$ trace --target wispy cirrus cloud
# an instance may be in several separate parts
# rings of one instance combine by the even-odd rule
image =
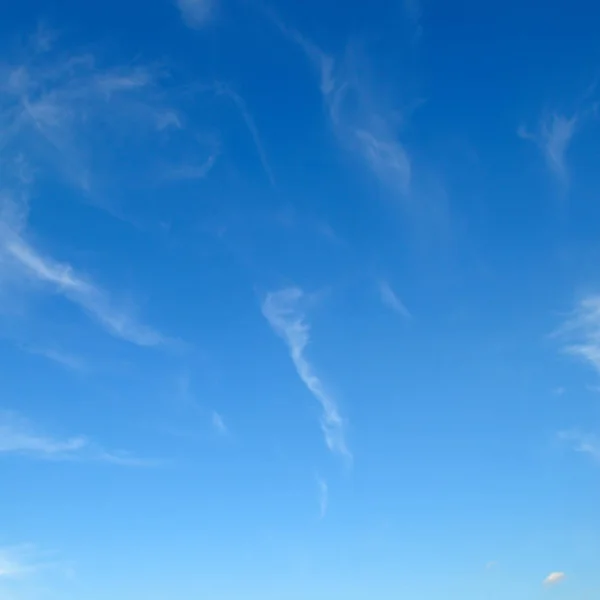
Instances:
[[[35,355],[41,356],[55,363],[73,371],[84,371],[87,367],[86,363],[79,357],[62,351],[52,347],[32,346],[21,346],[25,351]]]
[[[588,294],[578,302],[566,321],[566,322],[553,334],[564,342],[564,351],[584,361],[600,373],[600,294]]]
[[[591,459],[600,464],[600,439],[597,435],[586,433],[576,430],[571,430],[567,431],[559,432],[558,439],[570,445],[575,452],[583,453],[591,458]]]
[[[328,508],[329,498],[329,489],[327,483],[322,477],[318,476],[317,478],[318,494],[319,506],[320,514],[320,518],[325,518]]]
[[[387,111],[376,105],[373,99],[373,94],[368,93],[352,65],[351,54],[344,60],[337,60],[299,32],[283,23],[279,17],[268,10],[268,15],[282,33],[302,50],[319,76],[320,89],[333,129],[342,145],[359,156],[379,181],[387,188],[406,197],[410,190],[412,173],[411,162],[407,149],[399,137],[399,125],[402,120],[392,111]]]
[[[17,234],[9,235],[5,231],[5,236],[0,241],[0,254],[11,261],[6,265],[19,275],[35,283],[47,286],[50,291],[61,295],[82,309],[108,332],[116,337],[140,346],[157,346],[167,344],[169,340],[153,329],[141,323],[131,314],[116,308],[106,292],[89,280],[80,275],[69,264],[58,262],[49,257],[42,255]]]
[[[16,455],[40,460],[59,461],[85,461],[111,463],[116,465],[133,467],[156,466],[158,462],[139,459],[125,452],[118,452],[108,451],[84,436],[76,436],[65,438],[58,438],[50,436],[41,432],[22,416],[12,411],[0,411],[0,455]]]
[[[193,29],[201,29],[210,19],[215,8],[215,0],[176,0],[176,4],[181,14],[182,19],[187,26]]]
[[[302,310],[301,305],[305,295],[300,288],[292,287],[267,294],[262,304],[262,310],[263,314],[276,334],[283,339],[288,347],[292,361],[301,380],[319,403],[322,411],[320,421],[326,444],[329,450],[348,460],[353,459],[346,442],[345,421],[341,415],[336,401],[326,390],[321,380],[317,375],[312,365],[306,357],[306,350],[310,341],[310,327]]]
[[[556,585],[561,582],[566,578],[566,574],[563,572],[551,572],[543,581],[543,585],[548,586],[552,586]]]
[[[0,547],[0,580],[21,579],[37,571],[40,565],[36,559],[36,551],[34,546],[30,544],[23,544],[15,546]]]
[[[549,168],[562,183],[568,183],[568,170],[566,162],[566,155],[580,120],[579,116],[575,114],[569,117],[557,113],[553,113],[543,118],[537,130],[531,132],[523,125],[518,128],[518,134],[521,138],[532,141],[539,147],[543,154]]]
[[[177,180],[181,181],[188,180],[196,180],[205,178],[212,169],[217,159],[217,155],[213,154],[206,159],[203,163],[197,164],[185,164],[169,168],[166,173],[166,177],[171,180]]]
[[[216,411],[214,409],[211,413],[211,423],[214,431],[218,434],[222,436],[226,436],[229,432],[229,430],[222,415]]]
[[[400,298],[386,281],[379,281],[378,287],[381,300],[383,304],[405,319],[410,319],[413,317]]]
[[[251,136],[262,166],[265,173],[272,187],[275,187],[275,178],[266,154],[260,133],[253,117],[248,108],[244,99],[235,91],[229,86],[221,82],[213,86],[215,93],[229,99],[234,105],[241,116]]]

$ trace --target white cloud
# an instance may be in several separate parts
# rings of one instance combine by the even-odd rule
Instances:
[[[122,154],[113,152],[115,147],[122,149],[126,143],[134,165],[140,160],[148,160],[147,169],[152,169],[155,153],[145,153],[149,136],[159,133],[164,143],[166,135],[182,129],[182,118],[171,104],[179,97],[175,88],[162,85],[168,74],[164,67],[144,64],[104,64],[96,55],[78,52],[77,47],[67,56],[51,48],[41,54],[36,48],[39,44],[38,35],[28,47],[17,53],[5,53],[9,58],[0,61],[0,117],[2,140],[0,163],[21,155],[31,162],[40,178],[49,175],[76,188],[84,200],[109,210],[114,216],[119,214],[116,204],[126,200],[127,181],[146,169],[127,169],[116,157]],[[7,186],[5,173],[3,168],[3,188]],[[162,152],[177,149],[163,146]],[[11,60],[11,56],[18,56],[18,60]]]
[[[170,168],[166,174],[169,179],[176,180],[196,180],[205,178],[212,169],[217,159],[217,155],[213,154],[204,162],[200,164],[186,164]]]
[[[557,584],[563,581],[566,577],[565,573],[561,572],[552,572],[544,579],[543,584],[547,586],[552,586]]]
[[[596,462],[600,463],[600,438],[593,434],[582,433],[581,431],[574,430],[560,432],[558,435],[559,439],[571,445],[574,451],[586,454]]]
[[[384,281],[379,281],[379,291],[381,300],[383,304],[401,316],[407,319],[413,317],[404,304],[392,289],[388,283]]]
[[[61,351],[54,348],[35,346],[23,346],[23,349],[32,354],[41,356],[58,364],[68,369],[75,371],[83,371],[86,367],[84,361],[78,357]]]
[[[578,116],[574,115],[570,118],[554,113],[542,120],[537,132],[533,133],[528,132],[524,126],[519,127],[518,134],[521,138],[530,140],[537,144],[543,153],[549,167],[553,172],[561,181],[566,183],[568,179],[568,170],[566,164],[566,154],[578,123]]]
[[[320,517],[324,518],[327,512],[329,499],[329,491],[327,482],[321,477],[317,477],[319,507],[320,511]]]
[[[219,83],[214,86],[215,92],[219,95],[223,95],[233,103],[241,116],[251,136],[259,157],[260,161],[271,186],[275,187],[275,178],[266,154],[258,128],[252,115],[248,109],[244,100],[239,94],[223,83]]]
[[[105,462],[122,466],[152,466],[158,464],[154,461],[147,461],[135,458],[127,453],[107,451],[84,436],[75,436],[61,439],[50,436],[40,432],[26,419],[16,413],[8,411],[0,411],[0,455],[18,455],[36,459],[59,461],[84,461]]]
[[[188,27],[195,29],[199,29],[203,27],[212,15],[214,8],[214,0],[176,0],[177,5],[181,13],[182,19]]]
[[[319,74],[321,92],[334,130],[341,143],[348,149],[358,154],[380,182],[393,191],[405,196],[409,193],[412,174],[411,161],[405,146],[399,139],[394,111],[382,110],[381,106],[373,106],[373,98],[377,95],[371,93],[364,87],[352,66],[351,61],[347,60],[341,64],[297,31],[287,26],[272,12],[268,12],[269,16],[285,36],[299,46]]]
[[[38,567],[34,559],[35,550],[32,545],[26,544],[16,546],[0,547],[0,581],[11,579],[20,579],[36,571]]]
[[[597,371],[600,372],[600,295],[593,294],[587,296],[580,300],[565,323],[555,334],[568,341],[563,349],[568,353],[585,361]]]
[[[12,259],[12,266],[17,268],[20,273],[35,282],[46,285],[54,292],[60,294],[81,308],[114,336],[141,346],[157,346],[168,342],[161,334],[139,322],[131,315],[114,307],[108,295],[100,288],[77,273],[69,264],[57,262],[38,253],[17,234],[0,239],[0,251],[7,257]]]
[[[299,288],[287,288],[267,295],[262,305],[262,312],[276,334],[280,336],[288,346],[292,361],[301,380],[308,389],[318,401],[322,410],[320,422],[327,446],[333,452],[351,461],[351,454],[347,446],[345,436],[345,424],[334,398],[327,393],[322,382],[316,374],[311,364],[305,356],[306,349],[310,340],[310,327],[300,307],[304,294]]]
[[[220,435],[225,435],[228,433],[228,429],[222,416],[218,412],[213,410],[211,414],[211,422],[214,430]]]

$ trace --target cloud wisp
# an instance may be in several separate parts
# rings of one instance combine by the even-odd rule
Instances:
[[[138,467],[146,467],[158,465],[157,461],[148,461],[137,458],[125,452],[114,452],[106,450],[84,436],[75,436],[61,439],[50,436],[40,432],[26,419],[16,413],[9,411],[0,411],[0,455],[16,455],[40,460],[57,461],[102,462],[121,466]]]
[[[87,365],[80,357],[64,352],[53,347],[31,346],[24,345],[21,346],[23,350],[31,354],[43,357],[69,370],[79,372],[87,370]]]
[[[213,429],[218,435],[223,436],[228,435],[229,431],[224,419],[222,415],[216,411],[214,409],[211,413],[211,422]]]
[[[529,132],[524,126],[520,126],[518,130],[519,137],[532,141],[540,148],[550,169],[561,182],[568,183],[568,171],[566,163],[566,156],[569,146],[574,135],[579,121],[577,113],[569,118],[554,112],[542,120],[537,131]]]
[[[412,319],[412,316],[402,301],[393,290],[389,284],[384,281],[380,281],[378,287],[381,300],[383,304],[405,319]]]
[[[218,156],[214,154],[205,159],[207,160],[200,164],[185,164],[170,168],[166,174],[166,178],[170,180],[182,181],[187,180],[197,180],[205,178],[213,168]]]
[[[321,380],[316,374],[312,365],[306,357],[306,350],[310,341],[310,327],[302,310],[301,305],[304,295],[300,288],[291,287],[267,294],[262,304],[262,310],[263,314],[276,334],[283,339],[288,347],[292,361],[301,380],[307,388],[317,400],[321,407],[321,417],[320,422],[326,444],[330,451],[350,461],[352,456],[346,442],[345,423],[341,415],[335,400],[326,390]]]
[[[322,478],[318,476],[317,479],[318,492],[319,508],[319,513],[321,520],[325,517],[328,509],[329,499],[329,490],[327,482]]]
[[[581,431],[575,430],[559,432],[558,439],[570,445],[575,452],[583,453],[588,456],[597,463],[600,464],[600,438],[593,434],[582,433]]]
[[[6,257],[11,259],[11,266],[22,276],[36,283],[48,286],[53,292],[61,295],[81,308],[107,331],[114,336],[140,346],[157,346],[165,344],[168,340],[155,330],[140,323],[130,314],[115,308],[106,292],[80,275],[68,264],[57,262],[50,258],[41,255],[18,235],[13,235],[0,240],[0,250]]]
[[[566,579],[566,574],[563,572],[551,572],[543,581],[543,585],[548,586],[553,586],[558,584]]]
[[[566,341],[564,351],[584,361],[600,373],[600,295],[592,294],[584,297],[577,304],[569,317],[563,325],[554,335]]]
[[[299,47],[313,66],[319,77],[321,93],[334,131],[342,145],[359,156],[381,184],[404,197],[408,196],[410,188],[412,172],[410,157],[405,146],[399,139],[396,120],[390,113],[375,106],[352,66],[351,60],[337,61],[296,30],[287,26],[272,11],[267,14],[284,36]]]
[[[272,187],[276,187],[274,175],[266,154],[260,133],[254,119],[242,97],[230,87],[222,83],[217,83],[214,87],[216,94],[228,98],[233,104],[241,116],[251,136],[262,166],[265,173]]]
[[[16,546],[0,547],[0,581],[5,580],[21,579],[33,573],[38,570],[39,566],[34,559],[35,550],[32,545],[26,544]]]
[[[215,6],[215,0],[176,0],[176,4],[181,14],[182,19],[187,26],[193,29],[199,30],[205,26],[212,16]]]

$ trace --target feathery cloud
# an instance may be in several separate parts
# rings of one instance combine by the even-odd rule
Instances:
[[[187,26],[193,29],[201,29],[211,17],[214,9],[214,0],[176,0],[176,3],[181,13],[182,19]]]
[[[263,168],[272,187],[275,187],[275,179],[266,154],[258,128],[243,98],[236,92],[228,86],[222,83],[218,83],[213,87],[217,95],[221,95],[229,99],[235,106],[242,118],[251,136]]]
[[[123,452],[110,452],[97,445],[84,436],[76,436],[63,439],[59,439],[43,434],[36,430],[28,420],[11,411],[0,411],[0,455],[14,454],[36,459],[59,461],[83,461],[104,462],[122,466],[138,467],[157,465],[156,461],[145,461]]]
[[[228,429],[222,416],[217,411],[213,410],[211,414],[211,423],[214,431],[220,435],[228,435]]]
[[[31,346],[23,345],[25,346],[21,346],[23,350],[31,354],[41,356],[64,367],[73,371],[82,371],[86,369],[86,364],[82,359],[74,355],[66,353],[51,347]]]
[[[561,582],[566,578],[566,574],[562,572],[551,572],[544,580],[542,584],[548,586],[552,586],[557,584]]]
[[[36,251],[19,236],[14,234],[8,238],[0,239],[0,252],[12,260],[12,265],[24,276],[35,282],[49,286],[53,292],[60,294],[81,308],[114,336],[140,346],[156,346],[167,343],[167,339],[153,329],[138,322],[132,315],[117,309],[113,306],[107,294],[101,289],[75,272],[70,265],[57,262],[48,257],[44,257]]]
[[[390,285],[384,281],[379,281],[379,291],[381,300],[383,304],[401,316],[407,319],[413,318],[411,314],[401,300],[392,289]]]
[[[543,120],[542,121],[537,132],[531,133],[524,126],[520,126],[517,133],[521,138],[530,140],[538,145],[544,156],[549,167],[558,178],[565,184],[568,179],[568,172],[565,158],[572,138],[575,132],[578,121],[578,117],[575,113],[570,119],[560,114],[554,113]]]
[[[327,446],[333,452],[348,460],[352,458],[345,439],[345,424],[334,398],[327,393],[322,382],[316,374],[311,364],[305,356],[306,350],[310,340],[310,327],[300,307],[304,294],[299,288],[291,287],[267,294],[262,304],[262,311],[274,332],[284,340],[288,347],[292,361],[302,382],[318,401],[322,410],[320,422]]]
[[[398,133],[392,116],[372,105],[367,99],[370,96],[363,87],[347,60],[342,64],[294,29],[287,26],[273,13],[268,10],[268,15],[282,33],[290,40],[300,47],[319,75],[320,89],[334,130],[341,143],[348,149],[358,154],[380,182],[388,188],[405,196],[409,193],[411,178],[411,163],[407,150],[398,137]]]
[[[600,439],[597,435],[583,433],[576,430],[559,432],[558,436],[560,440],[571,445],[574,451],[581,453],[586,454],[596,462],[600,463]]]
[[[20,579],[36,571],[38,567],[33,556],[35,554],[33,546],[29,544],[17,545],[19,546],[0,547],[0,580],[7,579]]]
[[[321,477],[317,477],[317,481],[318,489],[319,497],[318,495],[320,514],[320,518],[324,518],[327,512],[328,507],[329,495],[328,485],[326,481]]]
[[[166,174],[167,178],[173,180],[196,180],[205,178],[212,169],[217,159],[217,154],[212,154],[204,163],[198,164],[186,164],[170,168]]]
[[[568,353],[586,362],[600,373],[600,295],[593,294],[587,296],[580,300],[565,323],[555,334],[561,338],[567,340],[564,350]]]

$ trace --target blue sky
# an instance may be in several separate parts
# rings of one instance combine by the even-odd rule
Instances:
[[[555,3],[412,0],[347,1],[177,0],[84,2],[23,0],[4,9],[0,33],[0,600],[75,600],[197,598],[228,600],[356,600],[398,598],[477,600],[593,600],[600,597],[600,191],[600,51],[597,6],[582,0]]]

